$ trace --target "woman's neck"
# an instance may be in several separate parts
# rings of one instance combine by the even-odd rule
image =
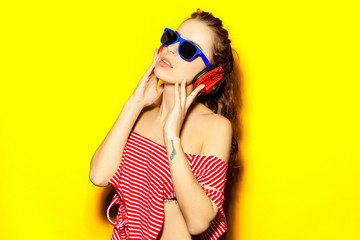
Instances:
[[[161,122],[165,122],[168,116],[174,107],[175,101],[175,84],[164,84],[164,90],[162,95],[162,99],[158,114],[157,115],[157,120]],[[193,90],[193,85],[189,83],[186,87],[186,96],[188,96]],[[179,99],[181,95],[181,87],[179,84]]]

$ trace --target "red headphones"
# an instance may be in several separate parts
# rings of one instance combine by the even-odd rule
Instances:
[[[194,89],[198,86],[202,84],[206,85],[205,86],[200,92],[200,94],[211,94],[211,95],[216,93],[220,87],[226,76],[232,72],[233,66],[233,59],[232,52],[230,49],[230,69],[229,71],[225,73],[224,69],[220,66],[215,65],[211,66],[208,68],[206,68],[196,75],[192,81],[193,85],[194,85]],[[159,54],[162,50],[163,48],[163,44],[159,49]]]
[[[224,79],[224,71],[222,67],[220,66],[210,66],[210,67],[203,70],[195,76],[192,82],[195,88],[202,84],[206,85],[205,86],[200,92],[200,94],[210,94],[208,93],[214,94],[219,88]]]

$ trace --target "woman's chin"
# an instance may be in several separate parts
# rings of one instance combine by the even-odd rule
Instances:
[[[163,79],[164,76],[162,75],[164,75],[161,70],[161,69],[158,68],[162,68],[157,66],[154,68],[154,73],[157,78],[159,79]]]
[[[160,66],[157,65],[154,70],[154,73],[157,78],[162,80],[164,83],[169,84],[174,84],[177,82],[181,83],[181,82],[183,78],[187,79],[187,84],[190,84],[191,82],[189,77],[186,77],[186,74],[181,74],[173,72],[170,72]],[[192,78],[191,79],[192,81]]]
[[[154,73],[157,78],[162,80],[165,83],[170,83],[174,81],[170,81],[168,80],[173,79],[169,76],[170,75],[166,73],[160,68],[162,67],[157,67],[154,69]]]

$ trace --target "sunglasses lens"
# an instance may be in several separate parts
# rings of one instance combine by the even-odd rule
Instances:
[[[184,42],[180,45],[180,49],[179,50],[181,55],[186,59],[190,60],[195,55],[197,51],[196,47],[192,44],[188,42]]]
[[[177,35],[173,32],[169,30],[165,32],[162,37],[161,42],[165,45],[170,45],[174,43],[177,39],[178,38]]]

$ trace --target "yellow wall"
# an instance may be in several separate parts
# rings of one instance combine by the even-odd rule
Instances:
[[[114,122],[122,107],[151,61],[154,48],[159,46],[159,39],[164,27],[174,28],[197,7],[210,11],[222,19],[230,31],[234,46],[239,53],[244,74],[245,107],[244,112],[244,137],[241,150],[244,158],[245,170],[231,226],[232,239],[251,240],[277,240],[360,239],[360,173],[359,55],[359,7],[356,1],[208,1],[184,1],[165,4],[161,1],[121,3],[116,1],[3,1],[0,5],[0,115],[0,239],[8,240],[27,239],[110,239],[112,227],[101,215],[100,206],[103,202],[104,189],[93,186],[88,178],[89,166],[92,155]]]

